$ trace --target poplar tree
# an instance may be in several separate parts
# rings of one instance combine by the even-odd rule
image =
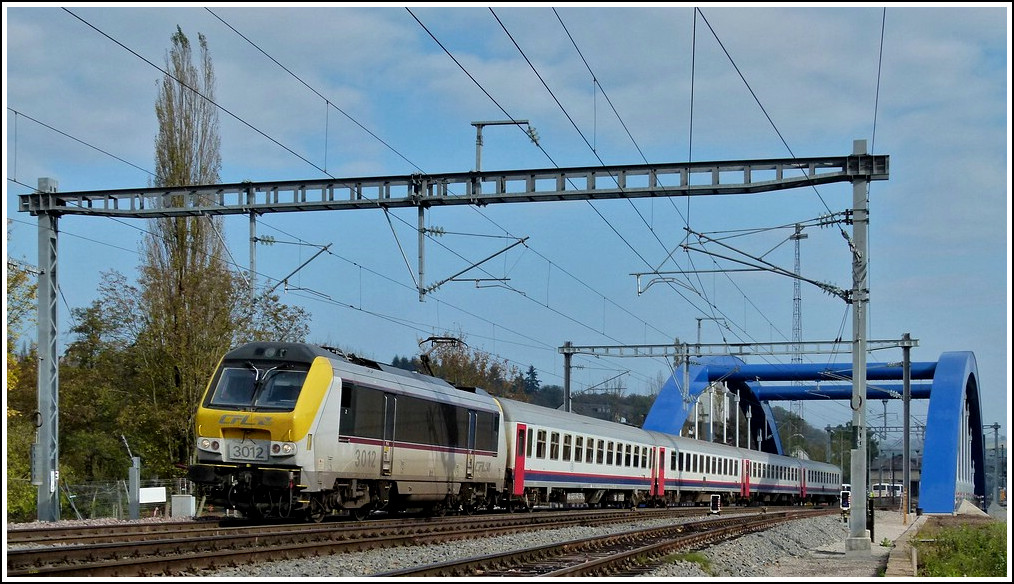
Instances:
[[[284,341],[303,341],[308,331],[306,312],[277,303],[277,296],[256,299],[242,272],[229,269],[222,216],[196,215],[152,219],[143,242],[143,259],[136,289],[117,273],[107,277],[104,286],[112,292],[104,311],[109,320],[118,322],[118,333],[135,340],[131,348],[138,386],[132,392],[136,398],[120,415],[125,426],[132,429],[146,467],[165,473],[180,473],[192,455],[196,407],[221,356],[242,341],[270,339]],[[193,46],[178,25],[165,58],[165,73],[160,84],[155,107],[159,128],[155,141],[155,186],[177,187],[218,183],[221,165],[218,111],[215,102],[215,76],[206,37],[198,35],[197,66]],[[176,196],[151,200],[152,205],[169,207],[208,206],[212,201]]]

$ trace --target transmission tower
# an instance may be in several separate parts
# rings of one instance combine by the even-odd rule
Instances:
[[[808,236],[802,232],[803,226],[797,223],[795,227],[795,233],[789,237],[794,241],[794,272],[796,276],[794,280],[793,311],[792,337],[793,349],[792,363],[802,363],[801,345],[802,339],[801,310],[801,294],[800,265],[800,241]],[[791,403],[791,410],[801,421],[803,418],[803,400],[796,400]],[[794,385],[801,384],[801,381],[794,381]]]

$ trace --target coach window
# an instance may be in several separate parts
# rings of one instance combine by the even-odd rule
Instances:
[[[586,441],[586,449],[585,458],[586,462],[591,463],[595,462],[594,455],[595,445],[594,447],[595,440],[594,438],[588,437]]]
[[[574,462],[583,462],[583,442],[584,438],[581,436],[577,436],[575,439],[574,458]]]
[[[613,465],[614,447],[614,443],[610,441],[606,446],[606,460],[605,464],[609,465]]]
[[[603,440],[599,439],[597,442],[597,460],[596,458],[598,464],[604,464],[604,449],[605,448]]]
[[[550,460],[559,460],[560,456],[560,434],[557,432],[552,432],[550,440]]]
[[[532,428],[528,428],[527,432],[526,449],[526,457],[529,458],[533,457],[534,440],[533,441],[534,435],[533,436],[534,431]]]
[[[699,472],[698,467],[698,456],[695,452],[691,456],[691,472],[695,473]]]
[[[547,453],[546,446],[547,434],[545,430],[538,430],[537,434],[536,445],[536,458],[545,458]]]
[[[623,456],[624,446],[619,441],[616,445],[616,455],[615,462],[616,466],[623,466]],[[628,453],[629,451],[629,445],[627,445]]]
[[[562,460],[565,462],[571,461],[572,437],[570,434],[565,434],[563,437],[563,445]]]
[[[625,447],[624,466],[629,467],[631,466],[631,454],[632,446],[628,443]]]

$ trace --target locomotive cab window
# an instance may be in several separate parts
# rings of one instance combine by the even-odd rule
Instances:
[[[282,369],[278,367],[258,368],[250,362],[243,366],[223,367],[214,390],[210,395],[206,405],[212,408],[254,410],[291,411],[294,407],[307,374],[305,370]]]

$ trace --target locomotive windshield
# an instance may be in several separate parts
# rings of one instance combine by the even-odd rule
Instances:
[[[223,409],[291,411],[294,407],[308,371],[289,369],[286,365],[260,369],[248,362],[240,366],[229,366],[223,367],[217,384],[209,400],[208,406]]]

